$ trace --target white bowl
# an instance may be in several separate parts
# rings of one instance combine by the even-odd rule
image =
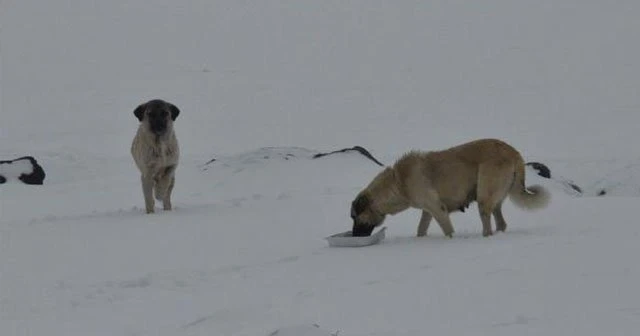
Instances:
[[[369,236],[360,237],[356,237],[352,236],[352,231],[347,231],[335,234],[325,238],[328,242],[330,246],[337,247],[360,247],[372,245],[376,244],[382,241],[385,237],[385,233],[386,227],[382,227],[381,229]]]

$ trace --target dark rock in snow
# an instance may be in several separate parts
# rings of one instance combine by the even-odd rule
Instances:
[[[525,164],[529,166],[530,166],[537,171],[539,176],[546,178],[551,178],[551,173],[549,168],[545,165],[541,163],[537,162],[529,162]]]
[[[381,166],[385,166],[375,158],[373,156],[369,151],[364,148],[360,146],[355,146],[351,148],[347,148],[327,153],[319,153],[313,156],[313,159],[315,159],[338,153],[343,153],[351,151],[355,151],[361,154],[378,165]]]
[[[325,153],[298,147],[266,147],[256,150],[228,157],[215,157],[203,164],[203,169],[207,171],[207,166],[214,164],[227,165],[239,165],[254,164],[267,161],[278,160],[289,161],[295,159],[317,159],[336,154],[350,152],[355,152],[360,155],[362,155],[369,160],[380,166],[385,166],[380,162],[366,149],[360,146],[352,147]]]
[[[560,183],[566,187],[570,188],[578,194],[582,194],[584,192],[581,188],[571,181],[566,179],[557,177],[553,178],[551,177],[551,173],[549,168],[545,164],[538,162],[527,162],[525,165],[529,166],[536,170],[538,175],[544,178],[551,179],[556,181]]]
[[[21,180],[24,184],[35,185],[42,185],[46,175],[44,169],[38,163],[36,159],[31,156],[25,156],[12,160],[0,160],[0,184],[5,183],[8,179],[15,178]]]

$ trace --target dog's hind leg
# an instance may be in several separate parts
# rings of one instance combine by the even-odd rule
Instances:
[[[501,204],[507,195],[512,182],[513,168],[506,165],[494,164],[484,164],[479,167],[478,175],[477,196],[478,209],[483,229],[483,237],[491,236],[493,233],[491,222],[491,216],[494,215],[496,222],[496,229],[503,232],[506,228],[506,223],[502,215]]]
[[[482,223],[483,231],[483,236],[485,237],[492,236],[493,232],[491,224],[491,215],[493,210],[493,206],[489,200],[485,198],[486,199],[478,199],[478,207],[480,218]]]
[[[155,181],[152,176],[141,175],[141,180],[142,188],[145,202],[146,214],[154,213],[155,202],[153,196],[153,189]]]
[[[501,206],[502,208],[502,203],[498,203],[495,207],[493,211],[493,216],[495,220],[496,224],[496,231],[500,231],[502,232],[506,231],[507,224],[503,216]]]
[[[432,215],[428,212],[423,210],[422,213],[420,221],[418,227],[417,231],[417,235],[418,237],[422,237],[426,235],[430,223],[432,219]]]

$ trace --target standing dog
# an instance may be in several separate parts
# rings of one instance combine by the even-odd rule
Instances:
[[[141,104],[134,111],[134,115],[141,121],[131,147],[131,153],[136,165],[141,173],[141,180],[146,210],[146,213],[153,213],[155,205],[153,195],[155,191],[155,198],[163,203],[164,210],[172,210],[171,195],[175,182],[175,172],[179,159],[179,146],[173,127],[173,123],[181,112],[174,104],[158,99]]]
[[[523,209],[532,210],[545,207],[549,203],[550,195],[546,189],[538,185],[527,188],[525,184],[525,170],[523,158],[513,147],[499,140],[493,139],[480,139],[441,151],[425,152],[412,151],[406,154],[393,165],[380,172],[366,188],[359,193],[351,205],[352,231],[354,236],[369,236],[375,227],[381,225],[387,215],[393,215],[411,207],[423,210],[417,231],[417,236],[425,236],[431,219],[435,218],[446,236],[452,237],[454,230],[448,214],[455,211],[464,211],[472,202],[477,201],[483,229],[483,236],[492,236],[491,215],[495,218],[497,231],[505,231],[507,224],[500,209],[507,194],[514,204]]]

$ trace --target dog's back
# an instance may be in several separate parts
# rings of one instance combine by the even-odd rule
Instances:
[[[441,202],[445,204],[449,212],[463,210],[471,203],[477,200],[477,188],[479,183],[495,183],[492,181],[501,181],[509,186],[513,183],[516,166],[522,165],[522,158],[518,151],[503,141],[495,139],[480,139],[443,150],[426,152],[412,151],[406,154],[395,163],[394,168],[403,181],[405,191],[413,198],[422,199],[426,188],[433,188],[437,193]],[[485,167],[482,177],[478,174],[481,166]],[[506,197],[506,189],[504,194],[497,197],[502,198]]]

